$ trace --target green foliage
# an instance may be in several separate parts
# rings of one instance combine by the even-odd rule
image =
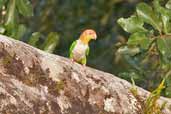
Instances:
[[[29,0],[17,0],[17,6],[19,13],[23,15],[24,16],[33,16],[33,9],[31,3],[30,4]]]
[[[132,15],[134,16],[131,16],[131,17],[127,19],[121,18],[118,20],[118,22],[124,30],[130,33],[133,33],[141,31],[144,32],[142,31],[146,31],[146,30],[143,26],[144,22],[136,16]]]
[[[171,44],[171,39],[166,37],[167,38],[163,38],[157,39],[158,48],[160,53],[161,53],[163,62],[165,62],[167,64],[171,64],[170,62],[171,60],[171,46],[170,48]]]
[[[33,15],[33,11],[31,5],[29,0],[24,0],[26,1],[20,0],[6,0],[6,4],[1,5],[5,7],[4,12],[6,12],[6,14],[4,20],[2,24],[4,30],[2,30],[4,31],[0,33],[6,35],[7,35],[14,38],[19,40],[19,38],[20,40],[26,31],[26,29],[25,25],[19,23],[18,18],[19,18],[19,14],[21,14],[25,16],[31,16],[32,13]],[[29,3],[30,5],[28,5]]]
[[[171,9],[171,0],[168,0],[167,4],[165,6],[166,8]]]
[[[165,77],[160,84],[157,88],[158,89],[156,89],[150,94],[146,100],[145,104],[145,108],[144,112],[146,112],[143,114],[162,114],[162,110],[166,103],[161,107],[158,105],[157,101],[160,97],[161,92],[164,88],[165,86],[164,85],[165,81]]]
[[[42,45],[42,49],[47,52],[52,53],[56,46],[58,45],[59,41],[59,37],[57,33],[53,32],[49,33],[49,34],[46,39]]]
[[[139,3],[136,8],[136,11],[133,16],[131,16],[127,18],[119,18],[118,23],[125,31],[130,33],[130,36],[127,42],[123,47],[123,45],[117,50],[118,54],[122,55],[126,61],[131,65],[130,69],[134,72],[138,73],[140,79],[144,79],[146,80],[142,81],[140,85],[146,83],[146,85],[152,84],[157,84],[160,79],[167,74],[167,72],[171,70],[171,17],[170,0],[169,0],[164,7],[163,2],[162,0],[153,0],[153,5],[151,6],[145,3]],[[170,96],[171,92],[169,88],[169,86],[168,86],[164,89],[168,91],[162,94],[165,94],[163,95]],[[146,88],[151,90],[155,86],[149,87],[151,86],[147,86]],[[168,78],[167,83],[171,83],[168,76]],[[132,51],[136,49],[138,51]],[[151,78],[155,78],[152,81]]]
[[[148,49],[149,46],[152,40],[148,38],[148,36],[143,32],[137,32],[133,34],[132,34],[128,40],[127,44],[131,46],[131,45],[134,46],[139,46],[143,49]]]
[[[138,94],[137,88],[135,84],[135,82],[132,76],[131,78],[132,84],[132,88],[130,90],[134,96],[137,96]]]
[[[37,32],[33,33],[32,34],[32,35],[29,40],[28,43],[29,44],[35,47],[38,46],[36,44],[39,40],[41,36],[41,33]]]
[[[0,34],[3,34],[11,37],[18,40],[22,40],[26,32],[27,34],[28,28],[24,25],[26,24],[20,24],[22,19],[19,18],[26,17],[28,17],[26,18],[33,16],[33,8],[31,2],[28,0],[0,0],[0,11],[1,11],[3,6],[5,8],[2,12],[5,12],[5,18],[2,18],[2,22],[0,26]],[[36,32],[31,34],[33,35],[29,38],[28,39],[28,44],[32,45],[38,48],[40,48],[48,52],[52,53],[55,49],[59,42],[59,38],[58,34],[54,32],[50,33],[44,41],[41,47],[38,43],[41,39],[40,39],[42,35],[43,36],[40,32]],[[45,39],[45,36],[44,37]]]
[[[159,18],[160,19],[157,15],[158,14],[154,13],[153,9],[151,8],[153,7],[151,7],[145,3],[139,3],[136,8],[136,12],[139,18],[143,20],[144,22],[153,26],[155,30],[156,28],[160,33],[161,31],[160,22]]]
[[[143,110],[142,109],[143,114],[162,114],[163,107],[164,109],[165,107],[167,103],[168,102],[164,102],[161,106],[158,104],[158,101],[163,90],[164,90],[165,86],[164,87],[166,80],[167,76],[166,76],[155,90],[151,92],[151,93],[146,99],[144,102],[140,102]],[[130,88],[131,93],[139,100],[141,101],[141,99],[140,99],[138,91],[135,85],[135,82],[132,76],[131,78],[132,84],[132,88]]]
[[[5,32],[5,28],[1,25],[0,26],[0,34],[3,34]]]

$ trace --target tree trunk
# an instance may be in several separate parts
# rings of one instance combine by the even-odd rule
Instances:
[[[88,67],[84,67],[76,63],[71,62],[69,59],[55,55],[47,53],[35,48],[28,45],[22,42],[14,40],[8,37],[0,35],[0,114],[143,114],[144,106],[144,100],[148,97],[149,93],[141,88],[137,87],[138,91],[138,95],[134,95],[129,89],[133,86],[128,82],[118,78],[114,75],[93,69]],[[166,101],[168,102],[161,112],[164,114],[171,114],[171,99],[161,97],[157,104],[161,105]]]

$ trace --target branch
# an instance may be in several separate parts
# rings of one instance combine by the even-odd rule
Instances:
[[[128,82],[118,78],[111,74],[100,71],[87,67],[85,68],[80,65],[76,63],[72,63],[69,59],[55,55],[49,54],[28,45],[22,42],[14,40],[8,37],[0,35],[0,105],[0,113],[3,114],[143,114],[144,102],[147,97],[149,93],[141,88],[137,87],[138,91],[138,95],[134,95],[129,89],[133,86]],[[161,97],[158,102],[161,106],[166,100],[167,103],[163,110],[162,110],[164,114],[171,114],[171,110],[169,108],[171,105],[171,99]]]

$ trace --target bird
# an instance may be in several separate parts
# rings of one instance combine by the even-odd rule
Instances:
[[[70,47],[69,52],[69,57],[74,63],[74,61],[83,65],[84,66],[86,66],[87,60],[87,58],[86,58],[89,54],[90,49],[89,44],[90,40],[96,40],[97,38],[96,32],[92,29],[87,29],[83,31],[78,39],[74,41],[73,42]]]

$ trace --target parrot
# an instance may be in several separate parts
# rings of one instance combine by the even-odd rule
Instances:
[[[69,57],[74,63],[74,61],[83,65],[84,66],[86,66],[87,60],[87,58],[86,58],[89,54],[90,49],[89,46],[89,41],[92,40],[96,40],[97,36],[95,31],[92,29],[87,29],[83,31],[78,39],[74,41],[73,42],[70,47],[69,52]]]

